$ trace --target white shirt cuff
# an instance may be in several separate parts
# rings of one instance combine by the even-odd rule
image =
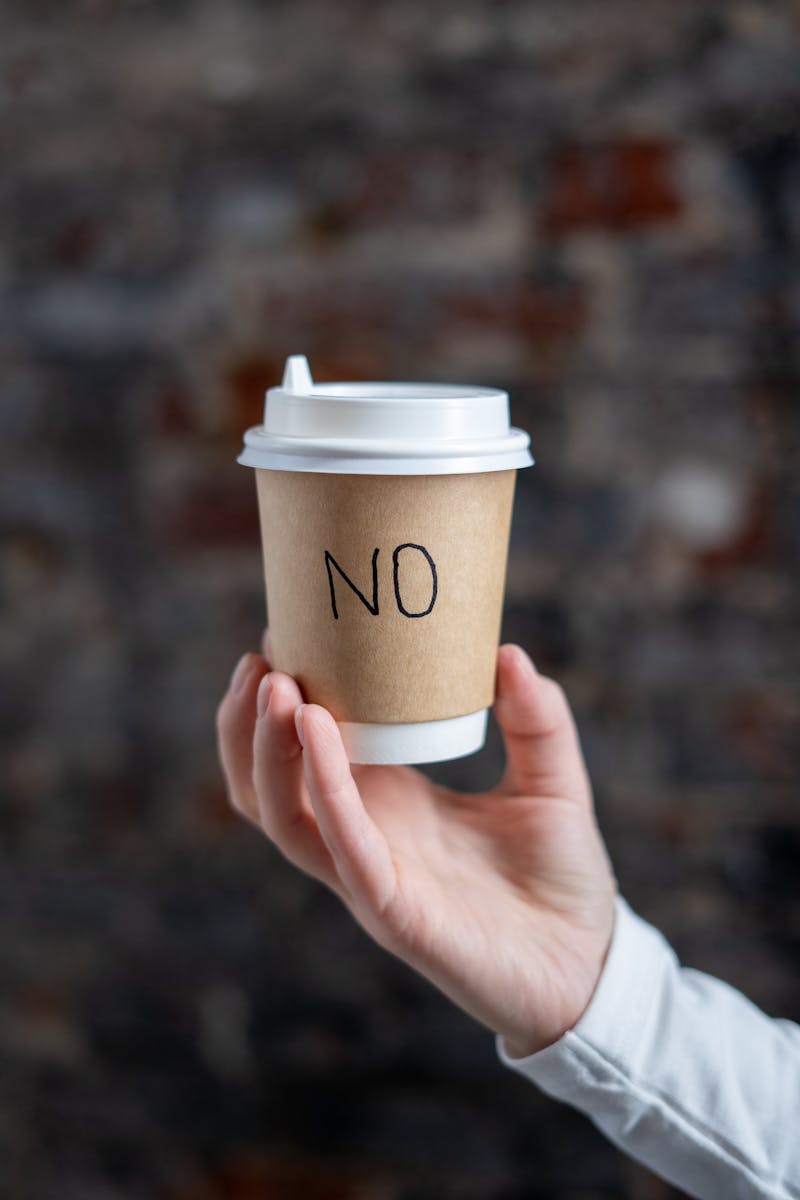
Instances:
[[[599,1050],[608,1061],[631,1065],[636,1059],[636,1048],[648,1018],[652,1018],[652,1007],[663,974],[674,961],[674,952],[659,931],[636,915],[622,898],[617,897],[614,930],[605,964],[591,1001],[575,1027],[550,1046],[524,1058],[514,1058],[507,1052],[502,1035],[496,1037],[497,1052],[504,1065],[522,1074],[551,1095],[568,1102],[581,1089],[575,1078],[576,1064],[574,1052],[577,1042],[584,1042]]]

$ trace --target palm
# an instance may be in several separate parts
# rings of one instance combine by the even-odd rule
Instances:
[[[500,788],[476,794],[463,794],[433,783],[421,772],[407,767],[353,767],[353,775],[366,809],[389,843],[399,878],[417,885],[409,889],[408,904],[420,898],[419,886],[437,884],[446,889],[446,894],[462,905],[467,897],[458,891],[459,884],[488,890],[490,894],[505,898],[514,896],[545,911],[559,906],[559,881],[566,866],[580,867],[580,862],[569,864],[572,849],[570,835],[571,809],[559,799],[501,794]]]
[[[500,788],[477,794],[462,794],[435,784],[418,771],[405,767],[357,767],[352,771],[366,810],[386,839],[394,866],[396,889],[391,909],[377,925],[373,912],[347,900],[355,916],[383,944],[397,950],[398,941],[404,957],[482,1021],[498,1024],[493,1006],[475,1002],[475,962],[484,963],[483,972],[493,991],[507,991],[510,1008],[519,1009],[520,973],[517,950],[521,945],[536,949],[533,973],[524,980],[525,1012],[519,1014],[521,1024],[559,1022],[560,1011],[542,1013],[543,1003],[556,1011],[562,1005],[560,990],[567,990],[571,966],[570,945],[592,937],[599,897],[598,866],[606,865],[602,844],[587,826],[585,810],[560,797],[508,795]],[[548,971],[542,972],[542,958],[548,959]]]

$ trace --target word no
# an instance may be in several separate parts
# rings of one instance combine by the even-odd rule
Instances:
[[[404,616],[410,618],[420,618],[430,614],[436,601],[438,592],[438,580],[436,566],[432,557],[424,546],[409,542],[397,545],[392,554],[392,572],[394,595],[398,610]],[[411,611],[404,605],[400,589],[399,572],[400,554],[406,551],[415,551],[423,556],[430,571],[431,579],[431,596],[427,607],[420,611]],[[328,577],[332,610],[335,619],[339,619],[333,573],[333,567],[372,615],[379,616],[378,589],[378,564],[379,548],[375,548],[372,557],[372,598],[371,602],[350,578],[328,550],[324,550],[324,559]]]

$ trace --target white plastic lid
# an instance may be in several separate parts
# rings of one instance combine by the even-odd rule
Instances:
[[[467,385],[371,382],[314,384],[305,355],[289,356],[281,386],[267,390],[263,424],[247,430],[239,462],[247,466],[277,470],[369,474],[432,474],[465,473],[513,469],[533,465],[528,434],[509,425],[508,393],[500,390]]]

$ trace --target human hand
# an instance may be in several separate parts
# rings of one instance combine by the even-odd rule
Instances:
[[[232,805],[264,831],[290,861],[331,888],[374,940],[415,968],[476,1019],[503,1036],[509,1054],[519,1058],[550,1045],[576,1024],[591,999],[611,941],[616,885],[594,817],[591,790],[568,703],[558,684],[540,675],[521,647],[506,644],[498,649],[495,715],[504,738],[508,761],[501,781],[491,791],[466,795],[437,784],[412,767],[350,765],[335,720],[323,706],[306,704],[293,677],[271,669],[269,642],[265,634],[263,656],[248,654],[240,661],[217,714],[219,752]]]

